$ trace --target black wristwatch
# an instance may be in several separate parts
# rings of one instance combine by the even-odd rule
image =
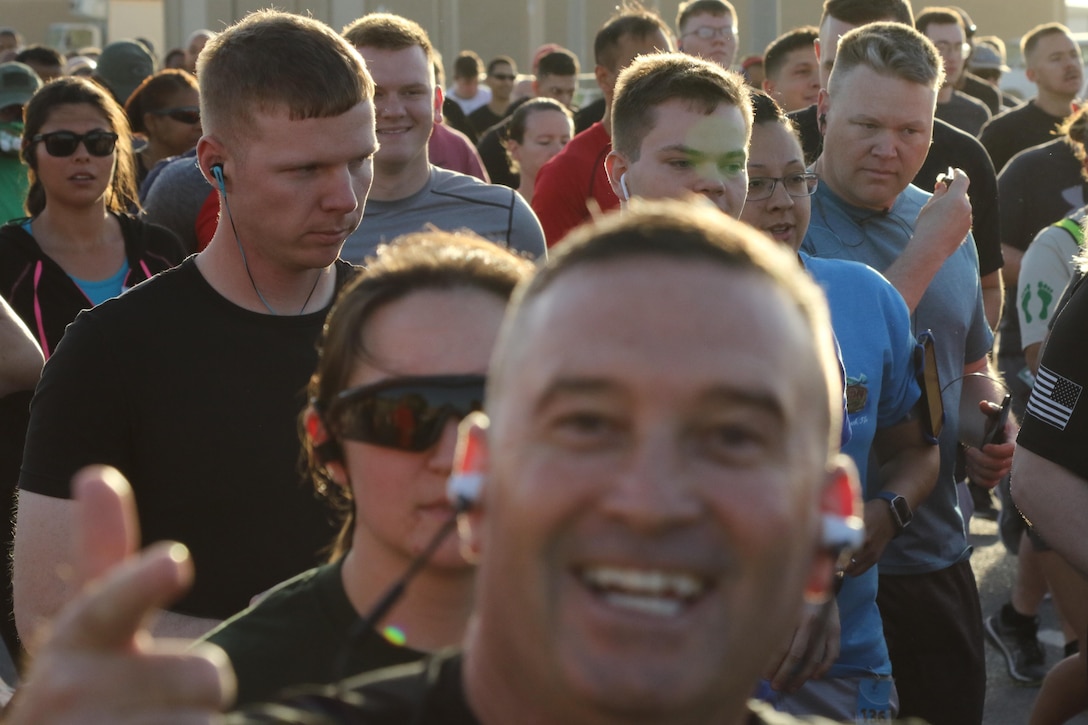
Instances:
[[[882,491],[876,495],[876,498],[882,499],[888,502],[892,519],[897,529],[896,536],[902,533],[905,528],[912,522],[913,514],[908,503],[904,497],[895,493],[886,491]]]

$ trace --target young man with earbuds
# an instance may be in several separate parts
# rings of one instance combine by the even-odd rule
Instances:
[[[474,621],[467,631],[463,653],[440,653],[425,664],[354,680],[293,700],[229,716],[227,722],[281,722],[604,725],[635,722],[757,724],[799,722],[748,699],[770,652],[795,620],[804,599],[828,596],[833,562],[847,541],[858,542],[852,510],[856,481],[851,464],[839,455],[841,385],[823,296],[787,253],[750,228],[711,210],[657,201],[576,231],[530,283],[519,286],[489,370],[487,406],[490,426],[461,427],[474,449],[469,471],[483,474],[479,504],[462,521],[463,542],[479,556]],[[121,565],[63,615],[7,717],[11,724],[58,721],[65,711],[132,718],[152,713],[165,722],[181,712],[206,718],[231,700],[230,671],[214,648],[172,653],[168,643],[135,637],[143,612],[183,590],[192,569],[177,547],[156,550]],[[117,477],[91,471],[80,485],[98,519],[121,516]],[[107,570],[103,557],[91,556],[96,574]]]
[[[351,274],[351,266],[337,261],[343,241],[359,224],[372,177],[372,158],[376,149],[372,82],[357,52],[326,25],[293,15],[262,11],[208,42],[199,69],[204,134],[197,147],[197,162],[222,199],[223,221],[206,249],[177,268],[82,316],[72,325],[45,373],[34,400],[20,485],[14,570],[17,625],[32,652],[38,631],[72,595],[72,531],[76,508],[70,493],[72,474],[89,463],[113,464],[133,482],[144,540],[178,539],[191,550],[202,572],[192,591],[156,620],[155,632],[194,636],[247,605],[253,596],[320,561],[320,553],[335,533],[321,504],[299,483],[296,417],[304,402],[302,390],[316,362],[315,344],[337,287]]]

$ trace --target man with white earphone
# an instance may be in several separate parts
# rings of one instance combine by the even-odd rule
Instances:
[[[516,296],[489,370],[488,423],[467,418],[462,473],[480,473],[479,503],[461,520],[464,546],[479,557],[475,614],[461,652],[443,652],[425,662],[310,691],[277,704],[233,714],[227,722],[405,723],[483,725],[529,721],[543,725],[617,725],[631,722],[800,723],[748,699],[769,655],[806,600],[828,597],[834,560],[861,541],[855,470],[838,452],[841,409],[840,379],[824,297],[791,255],[751,228],[710,210],[679,202],[653,202],[579,229]],[[53,722],[71,713],[168,721],[182,712],[206,718],[231,701],[230,669],[215,648],[178,653],[166,643],[136,637],[143,612],[179,594],[193,572],[184,551],[157,548],[120,565],[64,613],[7,716],[9,723]],[[80,480],[90,522],[121,515],[124,487],[114,474],[98,471]],[[99,552],[90,552],[97,573],[111,569]]]

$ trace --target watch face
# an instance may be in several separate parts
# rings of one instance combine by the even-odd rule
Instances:
[[[905,528],[911,522],[913,515],[907,502],[902,496],[898,496],[891,501],[891,507],[900,528]]]

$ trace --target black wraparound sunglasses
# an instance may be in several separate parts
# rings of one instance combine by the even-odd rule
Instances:
[[[326,424],[335,437],[406,451],[423,451],[434,445],[440,438],[447,422],[451,417],[458,421],[474,411],[482,410],[486,378],[482,375],[443,375],[394,378],[342,391],[334,397],[325,415]]]

